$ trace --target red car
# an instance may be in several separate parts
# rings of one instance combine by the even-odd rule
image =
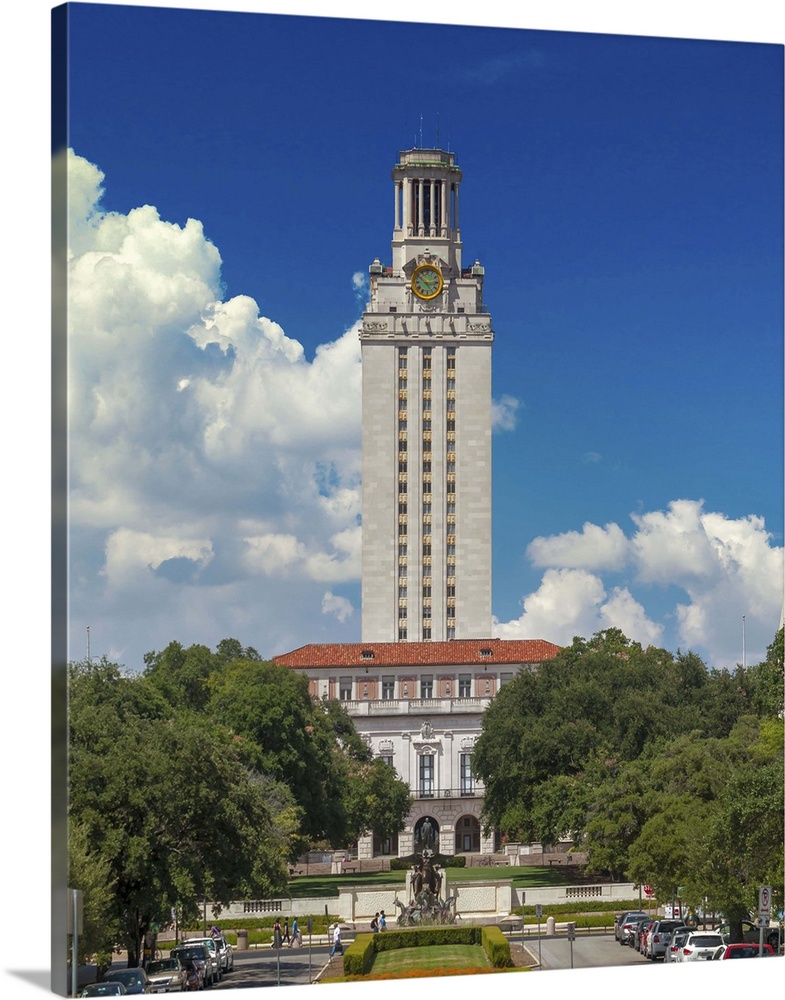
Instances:
[[[760,948],[759,944],[753,944],[748,942],[723,945],[717,949],[712,960],[725,959],[750,958],[760,956]],[[762,956],[773,956],[775,953],[771,945],[764,943],[763,946]]]

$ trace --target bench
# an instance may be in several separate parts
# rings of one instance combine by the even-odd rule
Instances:
[[[356,873],[356,866],[348,866],[344,865],[343,870],[344,873]]]
[[[293,867],[289,867],[289,876],[292,877],[302,876],[304,873],[304,869],[296,869]]]
[[[559,858],[555,858],[553,859],[549,859],[549,865],[551,866],[556,863],[561,864],[563,859]]]

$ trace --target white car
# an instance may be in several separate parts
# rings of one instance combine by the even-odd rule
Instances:
[[[708,960],[712,960],[715,953],[724,943],[721,935],[717,932],[703,931],[691,931],[686,937],[683,945],[678,953],[678,961],[682,962]]]
[[[226,936],[222,935],[213,935],[213,939],[218,947],[219,956],[223,973],[225,974],[233,970],[233,946],[227,941]]]

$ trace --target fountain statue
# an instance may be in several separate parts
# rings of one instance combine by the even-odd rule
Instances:
[[[455,907],[457,900],[457,894],[445,900],[438,898],[443,879],[442,874],[434,863],[432,850],[424,848],[421,855],[419,864],[413,866],[409,876],[412,894],[411,902],[406,906],[396,898],[395,903],[400,911],[397,921],[399,927],[426,925],[453,924],[456,918]]]

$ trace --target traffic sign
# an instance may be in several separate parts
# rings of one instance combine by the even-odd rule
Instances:
[[[575,941],[575,929],[576,925],[572,922],[567,924],[567,936],[569,941]]]
[[[643,891],[647,897],[653,896],[654,892],[653,887],[646,883],[643,887]]]
[[[762,886],[759,891],[759,918],[769,920],[771,913],[771,886]]]
[[[543,909],[541,902],[540,903],[535,904],[535,914],[538,921],[541,920]]]

